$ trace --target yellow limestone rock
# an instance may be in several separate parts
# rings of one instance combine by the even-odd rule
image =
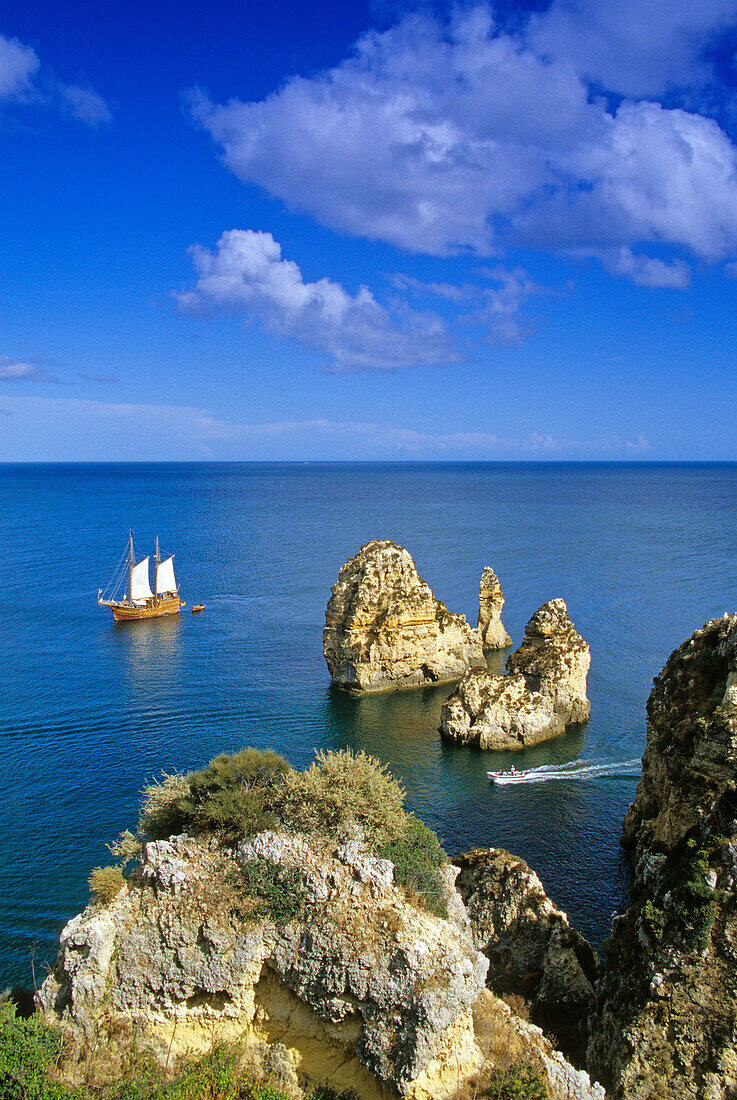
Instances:
[[[361,548],[341,569],[326,610],[326,623],[323,637],[325,657],[334,685],[358,693],[382,691],[456,681],[472,667],[485,667],[480,633],[470,627],[464,616],[449,612],[417,572],[414,562],[407,550],[388,540],[374,540]]]

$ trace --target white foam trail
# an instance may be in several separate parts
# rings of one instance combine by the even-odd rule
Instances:
[[[500,781],[504,784],[524,782],[529,783],[537,783],[553,781],[629,777],[638,778],[641,770],[641,758],[635,758],[625,761],[601,763],[597,764],[581,760],[577,760],[562,764],[549,764],[519,772],[512,776],[506,776]]]

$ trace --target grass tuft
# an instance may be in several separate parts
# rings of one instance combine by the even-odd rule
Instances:
[[[117,866],[94,867],[88,879],[91,894],[94,901],[99,904],[107,904],[113,900],[123,887],[125,880],[121,867]]]

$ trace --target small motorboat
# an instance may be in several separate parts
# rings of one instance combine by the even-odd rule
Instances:
[[[193,605],[191,609],[192,613],[196,613],[200,612],[204,610],[206,605],[202,604],[198,605]]]
[[[487,777],[491,782],[502,785],[525,782],[527,778],[526,772],[518,772],[513,765],[509,770],[491,771],[487,772]]]

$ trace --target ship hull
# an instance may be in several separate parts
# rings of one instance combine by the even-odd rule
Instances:
[[[115,602],[105,603],[110,609],[116,622],[136,621],[180,614],[181,608],[186,605],[177,597],[152,600],[148,606],[137,606],[127,602]]]

